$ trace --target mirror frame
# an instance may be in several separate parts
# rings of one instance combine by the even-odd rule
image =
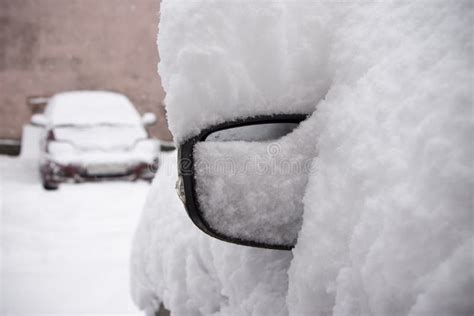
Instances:
[[[254,247],[281,250],[291,250],[295,245],[271,244],[242,239],[225,235],[213,229],[206,221],[201,211],[196,191],[196,185],[194,165],[194,146],[199,142],[203,141],[211,134],[215,132],[227,129],[251,125],[277,123],[294,123],[298,124],[307,119],[310,114],[278,114],[276,115],[263,115],[221,123],[203,130],[197,135],[187,139],[178,147],[178,176],[177,190],[182,190],[178,186],[181,185],[184,189],[184,198],[183,202],[188,215],[196,226],[205,233],[220,240],[236,244]]]

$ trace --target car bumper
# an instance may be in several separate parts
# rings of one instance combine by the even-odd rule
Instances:
[[[133,181],[141,179],[151,181],[153,178],[158,166],[157,161],[152,164],[143,162],[128,164],[109,163],[81,165],[69,164],[62,164],[52,161],[46,161],[41,165],[40,170],[42,177],[48,181],[56,183],[71,182],[107,181],[110,180],[124,180]]]

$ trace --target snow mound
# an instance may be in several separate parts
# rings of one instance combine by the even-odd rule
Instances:
[[[319,104],[316,121],[319,136],[317,140],[319,154],[314,163],[316,175],[310,178],[306,193],[303,225],[289,273],[290,283],[287,301],[291,315],[330,313],[337,315],[468,315],[474,312],[473,289],[474,285],[472,248],[473,224],[473,149],[472,145],[473,125],[472,103],[473,56],[470,26],[473,16],[473,2],[420,2],[348,6],[333,16],[327,24],[334,31],[332,62],[334,73],[333,84],[325,100]]]
[[[160,57],[159,72],[161,76],[164,88],[167,92],[165,103],[169,105],[167,109],[169,124],[175,140],[178,143],[200,131],[204,127],[240,117],[282,113],[313,113],[316,102],[324,96],[329,84],[326,66],[327,45],[326,33],[320,32],[321,28],[319,21],[311,14],[299,16],[296,20],[281,1],[192,1],[183,0],[179,1],[162,1],[160,28],[158,38]],[[310,28],[311,32],[301,31]]]
[[[160,159],[162,164],[153,182],[135,237],[131,260],[131,280],[132,296],[137,305],[150,313],[156,310],[161,302],[176,315],[210,315],[214,314],[231,315],[246,315],[254,313],[261,315],[287,315],[285,300],[288,283],[286,275],[292,256],[291,252],[256,249],[229,244],[210,237],[199,230],[188,217],[181,202],[177,196],[174,187],[177,176],[176,153],[163,153]]]

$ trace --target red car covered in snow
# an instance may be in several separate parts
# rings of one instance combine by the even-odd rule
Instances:
[[[155,114],[149,113],[140,116],[129,99],[123,95],[114,92],[98,91],[75,91],[61,93],[54,96],[49,100],[43,114],[35,114],[32,118],[32,124],[44,128],[42,139],[40,161],[40,171],[43,187],[49,190],[57,189],[61,182],[77,182],[110,179],[128,179],[133,180],[142,179],[150,181],[154,176],[157,166],[160,149],[159,141],[150,137],[145,127],[153,124],[156,120]]]

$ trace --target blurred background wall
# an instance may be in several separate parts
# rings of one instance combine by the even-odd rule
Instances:
[[[0,139],[20,139],[23,124],[29,121],[33,109],[28,105],[27,98],[35,96],[50,96],[57,92],[69,90],[110,90],[122,93],[129,97],[141,113],[151,111],[157,114],[158,122],[151,132],[160,139],[170,140],[171,136],[167,127],[162,103],[164,94],[157,71],[158,56],[156,41],[159,13],[159,0],[0,0]]]

